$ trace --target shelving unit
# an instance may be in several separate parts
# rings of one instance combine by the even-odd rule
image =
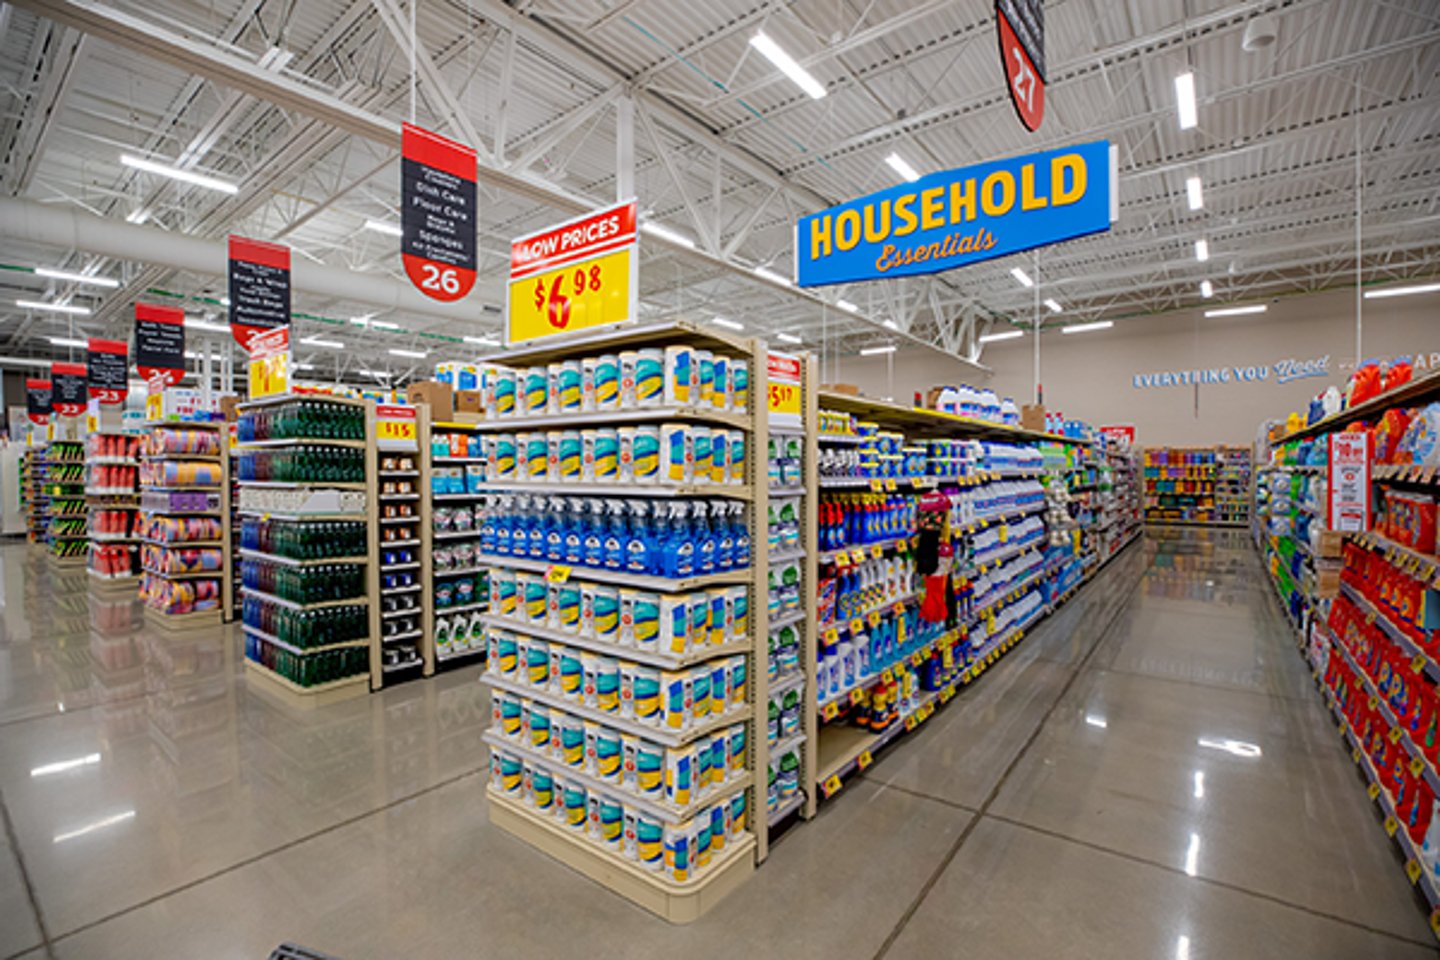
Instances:
[[[377,418],[382,410],[396,427],[377,433],[374,470],[378,514],[379,558],[369,592],[378,599],[370,630],[380,645],[380,670],[371,672],[372,689],[434,673],[435,655],[431,623],[429,582],[421,573],[429,558],[429,543],[422,535],[430,520],[422,487],[428,472],[423,455],[428,422],[428,407],[393,406],[377,407]]]
[[[543,370],[547,364],[571,364],[578,385],[581,359],[684,346],[747,364],[749,404],[743,412],[695,395],[669,407],[640,407],[635,402],[564,418],[562,426],[631,429],[667,421],[745,433],[744,483],[697,487],[634,483],[608,493],[609,483],[588,484],[580,475],[562,484],[525,484],[524,491],[594,499],[620,519],[626,515],[615,494],[640,504],[637,519],[679,497],[704,496],[702,503],[743,504],[748,565],[734,570],[667,577],[618,569],[629,551],[583,565],[586,536],[574,541],[560,533],[560,525],[581,516],[573,500],[533,513],[510,493],[501,494],[481,541],[498,544],[479,558],[490,577],[492,601],[487,624],[488,664],[483,680],[492,686],[497,724],[487,736],[492,756],[490,821],[671,922],[690,922],[740,882],[767,853],[768,831],[756,826],[764,808],[756,772],[767,770],[767,745],[758,708],[767,698],[767,659],[760,639],[768,600],[766,532],[769,492],[763,473],[768,442],[767,416],[753,402],[767,395],[764,345],[683,322],[634,326],[571,337],[496,358],[510,366]],[[476,430],[501,434],[562,425],[561,418],[540,409],[534,415],[487,419]],[[491,490],[508,490],[509,461],[492,446]],[[557,533],[532,556],[530,529],[541,530],[547,517]],[[526,556],[510,556],[512,516],[520,519]],[[678,650],[661,650],[667,632],[684,629]],[[559,747],[569,763],[540,756],[547,741]],[[592,529],[603,542],[620,528],[597,523]],[[633,788],[624,784],[623,763],[636,763]],[[716,679],[724,683],[723,694],[710,708]],[[701,773],[717,758],[715,783]],[[685,793],[709,785],[703,800]]]
[[[1249,525],[1249,492],[1251,488],[1250,452],[1248,448],[1219,446],[1199,448],[1147,448],[1143,455],[1145,522],[1159,524],[1216,526],[1241,528]]]
[[[375,404],[331,395],[281,394],[238,405],[237,460],[242,518],[242,611],[247,677],[269,695],[305,709],[367,693],[383,683],[383,655],[380,631],[379,528]]]
[[[485,435],[481,424],[456,421],[430,422],[424,436],[423,540],[422,594],[428,610],[424,631],[437,669],[456,667],[482,659],[486,655],[485,628],[479,619],[488,609],[490,587],[480,560],[482,527],[491,502],[485,475],[486,464]],[[456,521],[467,513],[467,522]]]
[[[98,431],[89,435],[86,442],[85,492],[88,508],[89,555],[87,564],[92,589],[104,591],[117,589],[133,591],[139,567],[139,436],[118,431]]]
[[[140,555],[141,578],[139,591],[147,616],[169,629],[221,623],[231,609],[230,532],[228,513],[221,509],[220,493],[228,488],[229,460],[224,451],[223,423],[215,422],[154,422],[139,448],[140,515],[134,532]]]
[[[45,501],[45,540],[49,558],[59,566],[85,566],[88,555],[86,508],[84,444],[79,440],[57,440],[49,443],[43,463],[40,492]]]

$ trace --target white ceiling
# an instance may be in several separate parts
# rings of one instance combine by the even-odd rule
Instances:
[[[510,238],[616,198],[616,102],[634,98],[634,188],[645,214],[698,242],[698,254],[646,239],[642,273],[643,310],[650,316],[731,317],[762,335],[799,334],[810,349],[847,350],[906,337],[967,357],[980,356],[972,335],[1032,315],[1033,295],[1010,276],[1015,264],[1037,273],[1034,254],[1017,255],[936,276],[818,292],[860,305],[858,317],[753,277],[756,264],[788,271],[797,216],[897,182],[883,157],[895,150],[923,173],[1104,136],[1121,148],[1121,217],[1112,232],[1046,249],[1037,258],[1043,293],[1065,306],[1056,323],[1196,308],[1202,279],[1214,281],[1217,301],[1288,294],[1354,282],[1357,147],[1359,153],[1365,282],[1434,273],[1440,169],[1440,8],[1431,0],[1053,0],[1047,3],[1047,116],[1038,135],[1022,129],[1004,91],[990,0],[536,0],[423,0],[418,9],[416,121],[477,146],[482,158],[481,271],[472,320],[380,314],[406,328],[396,335],[327,325],[375,310],[366,304],[296,296],[300,338],[323,331],[351,348],[301,357],[328,373],[366,368],[411,373],[386,349],[419,346],[441,360],[473,355],[456,337],[496,333]],[[395,238],[361,229],[366,218],[396,219],[399,143],[365,133],[411,118],[409,6],[401,0],[143,0],[25,0],[0,7],[0,186],[7,194],[121,219],[143,209],[149,227],[216,239],[232,232],[289,243],[300,257],[404,281]],[[133,300],[162,290],[217,313],[224,280],[0,238],[0,264],[94,270],[126,281],[121,289],[101,292],[0,269],[0,333],[6,354],[50,352],[44,337],[74,330],[125,336]],[[123,151],[176,162],[241,184],[233,197],[136,172],[118,163]],[[828,96],[812,101],[747,43],[763,27],[825,84]],[[1179,130],[1172,78],[1189,68],[1197,75],[1200,126]],[[14,307],[14,299],[69,299],[96,312],[75,322]],[[1247,23],[1270,14],[1279,40],[1259,53],[1241,49]],[[1204,179],[1205,209],[1187,209],[1185,178]],[[272,80],[299,91],[283,100],[253,95]],[[1212,260],[1196,263],[1192,243],[1207,238]],[[261,79],[238,85],[236,63]]]

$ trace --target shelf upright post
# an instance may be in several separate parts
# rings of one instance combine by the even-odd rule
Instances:
[[[752,779],[750,810],[756,838],[756,864],[763,862],[768,855],[768,778],[770,758],[767,730],[767,713],[769,701],[768,627],[769,611],[769,551],[768,546],[769,484],[768,480],[769,402],[768,348],[764,340],[752,339],[748,341],[750,356],[750,410],[752,441],[747,467],[747,480],[753,492],[749,521],[751,544],[751,667],[753,678],[749,686],[751,699],[750,724]]]
[[[801,657],[805,678],[802,707],[805,737],[804,766],[801,783],[807,797],[803,809],[803,819],[813,819],[818,805],[816,772],[818,768],[818,651],[819,637],[817,633],[819,550],[818,542],[819,468],[817,365],[814,356],[806,353],[802,358],[802,422],[805,440],[803,469],[805,496],[802,541],[805,552],[803,602],[805,615]]]
[[[419,445],[415,461],[418,474],[415,485],[419,498],[417,503],[420,573],[422,612],[421,620],[423,634],[420,640],[420,649],[423,660],[422,675],[428,677],[435,675],[437,664],[437,652],[435,640],[436,619],[433,558],[432,459],[432,440],[433,414],[429,403],[418,403],[417,408],[417,441]]]
[[[378,452],[375,401],[366,399],[365,403],[366,527],[367,556],[366,577],[368,599],[370,688],[372,692],[377,691],[384,685],[380,591],[380,554],[379,513]]]

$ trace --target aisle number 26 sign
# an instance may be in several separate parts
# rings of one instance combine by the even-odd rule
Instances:
[[[506,343],[512,345],[634,320],[638,264],[636,253],[637,225],[634,201],[587,215],[513,241],[506,316]]]

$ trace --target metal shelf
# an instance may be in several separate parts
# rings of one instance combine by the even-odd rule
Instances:
[[[753,488],[747,485],[701,484],[678,485],[654,483],[604,484],[584,482],[562,483],[544,481],[528,482],[493,482],[486,484],[492,492],[508,492],[601,497],[713,497],[748,500],[753,497]]]
[[[317,609],[353,605],[364,605],[369,602],[369,598],[362,594],[357,596],[338,600],[320,601],[308,603],[300,603],[284,599],[254,588],[242,586],[241,588],[244,593],[291,609],[302,610]]]
[[[239,553],[244,559],[267,561],[287,566],[300,567],[334,564],[359,565],[371,562],[371,558],[367,556],[355,556],[299,560],[245,548],[240,548]]]
[[[602,569],[575,566],[572,574],[576,579],[667,593],[683,592],[710,586],[747,583],[753,578],[749,567],[676,579],[644,575],[630,574]],[[475,558],[484,567],[497,567],[543,573],[564,565],[541,560],[534,560],[485,554]]]
[[[749,638],[722,645],[706,645],[684,654],[670,654],[663,651],[649,651],[574,634],[494,614],[487,614],[482,618],[487,627],[514,632],[555,643],[668,669],[677,669],[725,656],[752,652]],[[437,610],[436,615],[442,615],[443,611]]]
[[[530,431],[547,428],[568,429],[592,425],[621,424],[662,420],[672,420],[717,424],[735,429],[749,430],[751,418],[745,413],[698,407],[657,406],[600,411],[581,411],[539,415],[520,415],[484,421],[472,428],[484,432],[509,431]]]

